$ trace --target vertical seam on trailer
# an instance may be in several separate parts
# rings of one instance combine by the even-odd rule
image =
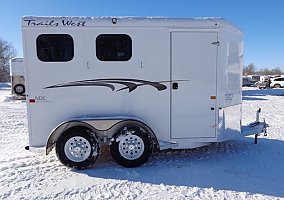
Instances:
[[[169,139],[172,139],[172,31],[170,31],[170,41],[169,39],[170,45],[170,126]]]
[[[217,85],[218,81],[218,68],[217,70],[218,66],[218,62],[219,50],[219,45],[216,45],[216,61],[215,65],[216,63],[215,71],[216,77],[215,75],[216,79],[215,88],[216,97],[218,97],[218,94],[217,95],[218,89],[217,91],[218,83]],[[217,141],[217,128],[219,127],[217,127],[219,120],[219,108],[217,108],[217,101],[220,99],[218,98],[215,101],[215,111],[216,109],[215,118],[215,137]],[[217,31],[217,40],[219,43],[219,35]]]
[[[171,87],[172,75],[172,33],[170,30],[170,35],[168,36],[170,36],[169,40],[170,44],[170,78],[169,76],[170,80],[170,127],[169,138],[171,138],[172,134],[172,91]]]

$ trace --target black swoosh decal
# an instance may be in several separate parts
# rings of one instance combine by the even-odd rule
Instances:
[[[167,89],[167,86],[161,83],[168,83],[172,81],[165,81],[155,82],[143,80],[135,79],[93,79],[91,80],[84,80],[66,83],[64,84],[58,84],[46,87],[43,89],[49,89],[58,88],[69,87],[88,86],[101,86],[110,88],[113,92],[115,88],[114,84],[122,85],[126,86],[115,91],[121,91],[126,89],[130,92],[134,91],[137,87],[148,85],[153,87],[160,91]],[[187,81],[185,80],[178,80],[181,81]]]
[[[80,83],[72,82],[73,83],[63,84],[59,84],[46,87],[44,89],[56,88],[69,87],[87,86],[100,86],[107,87],[111,89],[113,92],[115,89],[115,87],[113,85],[105,83],[87,83],[89,82],[84,83]]]

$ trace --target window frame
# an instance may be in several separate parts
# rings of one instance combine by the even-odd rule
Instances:
[[[41,34],[37,36],[36,41],[36,51],[37,57],[40,61],[45,62],[68,62],[74,59],[74,40],[72,36],[68,34],[48,33],[44,33],[46,34]],[[44,47],[40,43],[43,38],[41,37],[46,37],[45,39],[49,37],[51,38],[53,37],[57,38],[52,41],[53,44],[55,40],[60,40],[59,37],[66,39],[66,41],[71,42],[64,46],[62,45],[55,46],[55,50],[53,51],[57,51],[59,53],[63,53],[58,50],[58,49],[63,48],[67,48],[67,52],[70,53],[70,56],[69,56],[65,58],[57,57],[53,56],[54,58],[52,59],[45,59],[45,58],[41,56],[41,52]],[[71,49],[68,47],[72,47],[71,51],[69,52],[68,51]],[[48,46],[47,48],[52,48]],[[57,59],[54,59],[55,57]]]
[[[116,61],[121,62],[125,62],[129,61],[132,57],[133,54],[132,49],[133,51],[132,42],[132,38],[127,34],[117,34],[109,33],[107,34],[99,34],[96,38],[95,43],[96,51],[96,55],[97,59],[103,62],[112,62]],[[100,43],[104,42],[102,41],[97,41],[103,39],[104,39],[104,37],[109,38],[112,36],[114,36],[114,38],[112,38],[113,41],[111,41],[111,39],[108,40],[110,41],[104,41],[109,43],[112,42],[116,40],[114,39],[117,39],[117,41],[123,39],[125,39],[124,43],[126,43],[125,46],[121,46],[119,47],[124,49],[126,50],[122,53],[127,53],[125,54],[127,55],[120,59],[119,60],[117,56],[116,59],[113,52],[112,55],[108,57],[107,56],[103,57],[102,56],[99,52],[98,50],[100,50],[102,45]],[[115,46],[111,46],[112,48]],[[116,36],[117,38],[115,38]]]

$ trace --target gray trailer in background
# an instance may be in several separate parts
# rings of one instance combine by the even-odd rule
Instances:
[[[12,94],[21,95],[19,96],[24,96],[25,94],[25,84],[24,71],[23,58],[12,58],[10,61],[10,72],[11,82]]]

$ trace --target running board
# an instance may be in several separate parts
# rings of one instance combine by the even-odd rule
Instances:
[[[170,149],[178,146],[179,145],[175,142],[171,141],[159,141],[158,144],[159,142],[160,150]]]

